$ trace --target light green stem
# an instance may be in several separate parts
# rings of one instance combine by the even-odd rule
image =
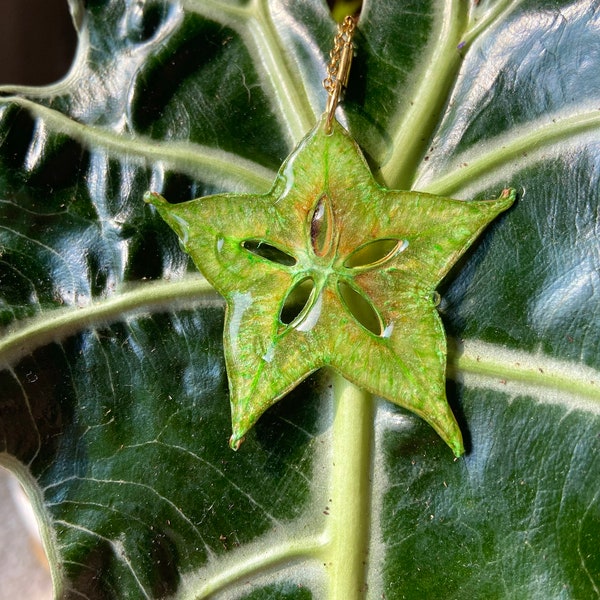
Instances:
[[[593,134],[600,126],[600,116],[597,111],[587,111],[565,118],[548,118],[548,122],[535,124],[517,136],[513,135],[498,136],[478,145],[477,151],[469,154],[458,155],[451,165],[452,170],[428,184],[419,185],[419,189],[432,194],[451,195],[465,186],[501,170],[505,172],[516,165],[523,168],[535,160],[535,155],[547,154],[549,148],[560,143],[568,144],[574,140],[577,135]]]
[[[234,188],[241,191],[267,192],[275,176],[273,171],[255,162],[214,147],[205,146],[187,141],[157,141],[141,135],[132,136],[122,132],[118,133],[108,128],[80,123],[54,109],[43,106],[25,98],[13,97],[0,98],[0,110],[11,105],[22,107],[52,132],[65,134],[96,153],[101,149],[107,151],[113,157],[127,157],[128,161],[138,160],[138,164],[162,165],[189,175],[195,179],[202,178],[204,182],[231,190]]]
[[[335,411],[333,427],[333,468],[331,486],[332,492],[328,533],[329,542],[326,551],[326,566],[330,571],[330,600],[362,600],[365,596],[370,524],[371,485],[370,481],[372,461],[374,418],[375,410],[372,396],[356,387],[337,373],[334,378]]]
[[[59,341],[84,329],[105,322],[110,322],[123,318],[123,314],[138,310],[157,311],[161,309],[172,310],[178,304],[182,305],[212,298],[220,303],[219,296],[214,289],[204,278],[192,276],[179,281],[162,281],[137,285],[130,290],[115,294],[107,299],[95,301],[86,306],[76,309],[72,307],[65,309],[48,310],[41,312],[39,317],[20,322],[12,331],[4,332],[0,339],[0,367],[13,364],[36,349],[54,341]]]
[[[437,122],[431,116],[440,113],[450,91],[461,63],[461,58],[456,48],[464,27],[465,16],[463,3],[458,0],[450,0],[444,4],[441,26],[438,36],[439,40],[418,85],[416,87],[410,107],[400,116],[398,122],[394,123],[392,130],[396,132],[394,136],[392,153],[380,171],[383,182],[391,188],[411,189],[417,166],[421,160]]]

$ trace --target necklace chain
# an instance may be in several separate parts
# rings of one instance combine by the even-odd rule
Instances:
[[[328,98],[326,110],[327,115],[326,126],[326,131],[329,132],[336,108],[347,85],[349,77],[351,63],[354,50],[352,40],[354,32],[356,28],[356,21],[352,16],[347,16],[342,23],[339,24],[337,33],[334,39],[334,46],[330,53],[330,60],[327,70],[327,76],[323,82],[323,86],[328,93]]]

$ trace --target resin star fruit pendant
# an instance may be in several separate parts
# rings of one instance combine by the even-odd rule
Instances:
[[[333,116],[346,83],[352,54],[353,19],[347,18],[339,29],[324,86],[329,94],[327,109],[320,121],[284,162],[268,194],[220,194],[173,205],[154,192],[145,197],[176,232],[199,270],[225,299],[224,350],[229,383],[232,418],[231,448],[238,449],[245,435],[263,413],[310,374],[322,367],[330,367],[358,386],[417,414],[430,424],[458,456],[464,452],[461,432],[445,396],[446,338],[434,301],[435,289],[454,264],[489,223],[515,201],[515,190],[504,190],[497,200],[465,202],[413,191],[389,190],[376,183],[358,146]]]

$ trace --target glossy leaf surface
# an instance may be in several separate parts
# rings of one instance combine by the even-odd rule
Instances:
[[[466,439],[467,455],[455,462],[440,438],[422,420],[323,371],[311,377],[262,416],[237,454],[228,449],[230,414],[222,344],[224,305],[216,293],[196,273],[171,230],[141,199],[149,188],[176,202],[220,192],[267,193],[284,158],[315,124],[326,100],[321,85],[334,28],[324,4],[315,0],[146,2],[108,0],[71,3],[80,36],[79,57],[68,79],[48,89],[4,89],[0,105],[0,445],[2,463],[21,474],[39,510],[60,598],[330,598],[595,597],[600,589],[599,424],[599,297],[598,206],[600,147],[598,143],[599,13],[594,1],[365,2],[357,35],[357,51],[342,117],[382,185],[465,199],[494,198],[503,187],[517,187],[521,200],[491,226],[441,286],[439,310],[451,340],[447,394]],[[327,235],[315,236],[316,249],[327,249]]]

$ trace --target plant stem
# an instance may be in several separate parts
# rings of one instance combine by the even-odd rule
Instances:
[[[137,310],[151,311],[164,310],[172,310],[176,304],[184,305],[189,302],[211,299],[215,300],[221,305],[222,301],[214,289],[203,277],[189,276],[179,281],[162,281],[135,285],[129,290],[122,291],[102,300],[89,301],[87,305],[79,308],[71,307],[64,309],[42,310],[37,317],[22,321],[11,331],[5,332],[0,341],[0,365],[16,364],[22,357],[51,342],[60,340],[79,331],[84,328],[121,319],[124,313],[130,313]]]
[[[425,153],[437,123],[433,115],[441,115],[461,64],[461,58],[457,48],[464,26],[466,17],[464,9],[464,3],[459,0],[449,0],[444,5],[438,42],[426,68],[421,76],[421,81],[415,88],[411,105],[398,119],[393,125],[394,135],[392,152],[381,169],[381,177],[387,186],[394,189],[412,189],[416,170]]]
[[[330,500],[330,519],[328,531],[329,540],[326,566],[330,571],[330,600],[358,600],[365,597],[366,587],[366,577],[370,527],[371,481],[374,416],[374,401],[371,395],[361,390],[346,380],[341,375],[335,374],[334,379],[335,413],[333,427],[333,447],[332,496]]]

